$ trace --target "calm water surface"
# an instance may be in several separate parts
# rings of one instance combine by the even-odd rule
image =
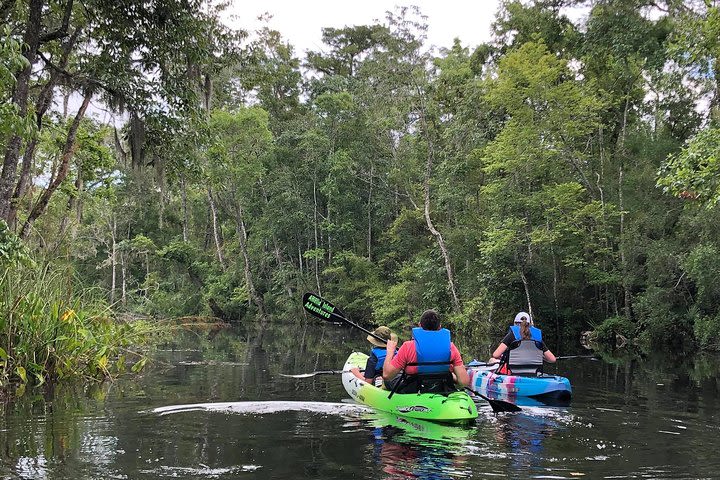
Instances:
[[[557,373],[570,377],[575,394],[570,407],[525,406],[522,413],[494,415],[487,405],[479,403],[480,417],[467,429],[405,420],[350,404],[337,376],[319,376],[304,380],[285,379],[278,374],[340,368],[351,349],[368,349],[361,334],[345,328],[321,326],[311,321],[298,325],[273,325],[261,336],[252,333],[223,331],[210,340],[202,334],[158,352],[154,367],[139,377],[126,377],[111,384],[84,386],[63,384],[50,394],[28,390],[23,397],[4,406],[0,420],[0,478],[9,479],[242,479],[453,478],[720,478],[720,420],[717,412],[719,391],[717,359],[692,359],[682,364],[630,361],[614,364],[586,359],[567,360],[557,365]],[[473,358],[472,348],[464,347],[465,360]]]

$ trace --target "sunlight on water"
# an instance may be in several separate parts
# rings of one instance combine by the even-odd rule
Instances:
[[[205,411],[247,414],[266,414],[287,411],[300,411],[327,414],[342,415],[363,413],[369,411],[369,408],[361,405],[345,403],[311,402],[293,401],[270,401],[252,402],[229,402],[176,405],[155,408],[150,412],[162,415],[195,411]]]
[[[253,472],[263,467],[256,465],[244,465],[235,467],[221,468],[211,468],[201,464],[198,468],[184,467],[176,467],[162,466],[155,469],[141,470],[140,473],[147,474],[151,474],[166,477],[166,476],[182,478],[186,478],[189,476],[198,476],[210,478],[219,478],[228,474],[244,472]]]

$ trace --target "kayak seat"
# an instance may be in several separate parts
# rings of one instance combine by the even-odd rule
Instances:
[[[418,388],[418,393],[435,393],[445,395],[457,391],[451,372],[443,372],[445,373],[422,374],[417,376],[419,385]]]
[[[510,368],[512,375],[523,376],[543,376],[543,366],[533,365],[520,365],[510,364]]]
[[[435,366],[446,365],[449,369],[441,372],[425,373],[421,373],[409,375],[403,370],[400,375],[399,379],[393,382],[391,391],[388,398],[390,398],[396,393],[431,393],[445,395],[458,391],[452,375],[449,370],[450,362],[423,362],[421,363],[410,363],[406,366],[423,366],[430,365]]]

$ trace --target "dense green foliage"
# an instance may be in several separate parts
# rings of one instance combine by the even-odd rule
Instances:
[[[0,387],[5,387],[13,379],[20,381],[22,385],[30,381],[38,384],[71,376],[104,377],[126,371],[126,362],[131,362],[131,369],[136,372],[145,364],[145,356],[136,348],[146,342],[155,326],[143,321],[128,323],[115,321],[110,317],[106,300],[99,290],[72,291],[77,282],[67,270],[48,265],[42,266],[30,258],[29,253],[17,237],[9,231],[4,221],[0,221],[0,266],[3,272],[0,282],[0,310],[4,313],[0,319]]]
[[[220,28],[216,13],[195,17],[179,4],[166,7],[143,4],[142,23],[173,19],[163,35],[123,36],[129,27],[112,7],[94,6],[106,23],[77,23],[81,40],[102,39],[97,50],[69,49],[68,69],[97,79],[92,92],[128,123],[121,129],[85,118],[77,123],[47,112],[39,133],[1,131],[0,145],[10,150],[13,134],[21,135],[25,152],[36,137],[34,186],[43,189],[43,178],[56,177],[57,158],[70,152],[68,170],[42,212],[22,231],[32,249],[63,254],[62,267],[101,291],[114,308],[162,316],[213,315],[235,323],[271,316],[294,318],[303,291],[319,291],[360,322],[401,326],[413,322],[424,308],[439,308],[450,326],[469,335],[499,335],[519,308],[532,311],[553,347],[576,341],[581,331],[597,328],[596,339],[610,343],[628,337],[645,346],[663,344],[680,349],[718,347],[713,327],[720,314],[720,291],[713,280],[718,271],[718,122],[720,55],[718,47],[718,7],[713,3],[592,0],[584,18],[574,23],[565,15],[578,1],[502,1],[491,43],[470,48],[457,43],[436,53],[425,45],[423,18],[413,8],[401,8],[376,25],[324,29],[324,49],[299,58],[278,32],[264,28],[240,46],[241,35]],[[16,43],[1,49],[0,98],[11,98],[8,71],[23,68]],[[19,210],[6,218],[18,228],[32,216],[39,193],[31,188],[15,202]],[[115,41],[125,59],[143,58],[99,73]],[[20,32],[28,19],[26,2],[13,2],[7,16]],[[41,87],[54,70],[46,60],[28,82]],[[68,81],[63,91],[87,95],[87,83]],[[189,37],[204,39],[182,60]],[[8,111],[20,126],[25,110]]]

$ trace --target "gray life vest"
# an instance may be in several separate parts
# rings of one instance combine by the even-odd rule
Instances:
[[[516,326],[510,328],[517,340],[510,345],[515,347],[508,351],[508,361],[511,371],[516,374],[531,373],[536,373],[543,364],[543,352],[540,347],[542,340],[542,334],[540,330],[534,327],[530,328],[531,338],[522,340],[520,334],[520,328]]]

